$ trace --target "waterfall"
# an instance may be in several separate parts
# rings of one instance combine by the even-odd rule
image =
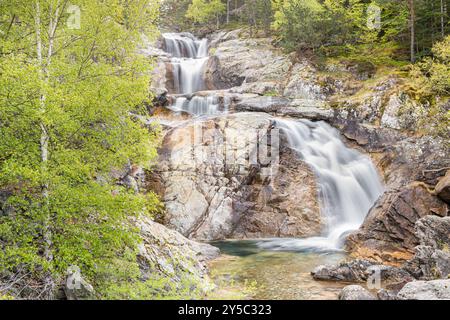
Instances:
[[[188,33],[163,33],[164,50],[172,56],[170,61],[172,66],[173,78],[174,82],[173,85],[176,94],[189,95],[206,89],[204,77],[205,69],[208,59],[208,43],[207,39],[200,40]],[[175,98],[174,103],[170,108],[175,111],[185,111],[195,116],[206,115],[214,115],[228,110],[228,102],[224,100],[222,109],[218,97],[212,93],[208,96],[194,96],[190,98],[182,97]]]
[[[188,94],[203,90],[205,89],[204,74],[205,66],[208,60],[208,44],[207,39],[199,40],[188,34],[163,33],[164,49],[172,56],[171,61],[173,69],[174,87],[179,94]]]
[[[302,250],[306,249],[321,250],[339,250],[342,246],[344,236],[350,232],[359,228],[363,222],[368,212],[383,191],[383,187],[376,170],[370,159],[356,151],[346,147],[341,140],[338,131],[324,122],[313,122],[306,120],[297,121],[277,119],[277,126],[286,136],[290,147],[298,153],[302,160],[311,167],[317,178],[322,215],[325,216],[327,228],[323,236],[304,239],[277,239],[260,242],[260,246],[267,249],[292,250]]]
[[[229,101],[225,98],[222,104],[217,95],[212,94],[207,96],[195,96],[190,99],[184,97],[180,97],[175,100],[175,104],[171,108],[172,110],[177,111],[184,111],[196,116],[207,115],[214,115],[219,114],[228,110]]]

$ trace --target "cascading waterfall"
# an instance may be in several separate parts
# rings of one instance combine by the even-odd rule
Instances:
[[[198,40],[190,34],[186,33],[176,34],[178,33],[167,33],[163,35],[165,51],[172,55],[171,62],[173,71],[174,87],[177,94],[186,95],[181,97],[177,97],[171,109],[175,111],[184,111],[196,116],[203,115],[214,115],[227,110],[227,102],[224,98],[223,105],[221,109],[221,103],[216,95],[187,97],[185,96],[193,94],[206,88],[204,77],[205,67],[208,60],[208,43],[207,39]]]
[[[322,251],[337,250],[341,249],[344,236],[351,231],[358,229],[363,222],[368,212],[383,191],[383,187],[376,170],[370,159],[356,151],[346,147],[340,139],[338,131],[324,122],[313,122],[306,120],[295,121],[291,120],[277,119],[277,126],[286,136],[290,147],[297,152],[302,159],[312,168],[316,175],[319,188],[322,211],[327,223],[327,229],[324,236],[302,239],[276,239],[258,243],[262,248],[280,250],[304,250],[308,249]]]
[[[209,95],[207,96],[195,96],[190,99],[184,97],[180,97],[176,99],[175,104],[171,107],[175,111],[185,111],[191,114],[196,115],[212,115],[219,114],[228,110],[229,103],[229,99],[225,98],[222,103],[217,95]]]
[[[313,122],[306,120],[293,120],[277,119],[277,125],[286,135],[290,147],[296,151],[299,155],[315,172],[319,189],[321,204],[321,210],[326,220],[326,229],[323,236],[303,239],[271,239],[259,242],[259,246],[266,249],[279,250],[303,250],[332,251],[341,249],[344,236],[349,232],[358,229],[368,212],[382,192],[383,188],[375,168],[370,159],[356,151],[346,147],[340,139],[338,131],[323,122]],[[217,114],[227,110],[229,102],[225,96],[222,102],[217,95],[192,95],[197,92],[205,89],[204,72],[205,66],[208,59],[208,44],[206,39],[199,40],[189,34],[163,33],[165,49],[172,56],[171,60],[174,74],[174,85],[177,96],[171,108],[175,111],[185,111],[196,116]]]
[[[165,33],[163,36],[165,51],[172,55],[171,62],[173,69],[174,86],[178,94],[189,94],[206,89],[205,88],[204,75],[205,66],[208,60],[208,44],[207,39],[199,40],[188,34]]]

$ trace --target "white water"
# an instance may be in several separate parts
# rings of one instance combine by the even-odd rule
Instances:
[[[383,191],[383,187],[376,170],[370,159],[356,151],[346,147],[340,139],[338,131],[323,122],[313,122],[306,120],[296,121],[277,119],[277,125],[286,135],[290,147],[296,151],[299,155],[315,172],[319,188],[322,215],[326,218],[327,229],[322,237],[317,237],[302,239],[274,239],[258,243],[262,248],[280,250],[304,250],[308,249],[322,251],[332,251],[341,249],[345,235],[361,226],[368,212]]]
[[[213,94],[206,96],[193,96],[190,100],[184,97],[177,98],[174,105],[171,108],[172,110],[177,111],[184,111],[196,116],[205,115],[216,115],[228,111],[230,100],[224,97],[223,102],[221,102],[218,96]]]
[[[208,44],[207,39],[199,40],[188,34],[165,33],[163,36],[165,51],[172,55],[171,62],[173,69],[174,87],[179,94],[188,94],[203,90],[205,89],[204,76],[205,67],[208,60]]]

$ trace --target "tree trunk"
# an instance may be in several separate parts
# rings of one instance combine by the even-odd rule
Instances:
[[[415,53],[415,9],[414,0],[409,0],[410,20],[410,47],[411,61],[413,64],[416,60]]]
[[[445,36],[445,21],[444,19],[445,15],[445,11],[444,0],[441,0],[441,31],[442,38],[446,37]]]
[[[48,45],[46,61],[44,63],[41,24],[41,10],[39,0],[36,1],[35,16],[36,50],[37,57],[42,81],[48,82],[49,78],[49,70],[54,49],[54,42],[56,30],[60,19],[60,0],[58,0],[53,17],[53,7],[50,8],[50,17],[48,29]],[[46,215],[44,219],[43,226],[44,257],[50,264],[53,260],[53,256],[52,249],[53,239],[51,224],[51,215],[49,205],[49,185],[48,181],[44,181],[41,186],[41,192]],[[41,133],[40,140],[40,154],[42,170],[45,179],[46,179],[49,154],[49,134],[43,118],[39,125]],[[45,286],[44,290],[47,298],[52,299],[55,285],[50,273],[48,273],[45,279]],[[40,110],[43,117],[46,111],[46,99],[45,92],[41,92],[40,99]]]
[[[229,24],[230,22],[230,12],[231,0],[227,0],[227,12],[226,23]]]

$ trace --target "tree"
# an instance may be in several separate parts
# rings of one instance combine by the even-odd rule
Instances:
[[[156,134],[150,134],[129,116],[131,112],[140,112],[140,106],[150,98],[148,90],[150,64],[135,52],[143,32],[151,36],[155,31],[158,3],[139,0],[125,2],[113,0],[99,1],[83,0],[73,1],[61,0],[11,1],[0,3],[0,19],[8,22],[7,26],[1,23],[0,60],[0,152],[0,188],[2,212],[0,218],[0,278],[6,278],[20,274],[20,279],[32,279],[39,284],[31,287],[22,284],[21,294],[26,297],[41,298],[52,298],[54,290],[69,266],[76,265],[96,285],[100,293],[107,291],[112,277],[120,284],[134,281],[139,276],[136,259],[137,233],[129,218],[140,214],[150,214],[159,203],[153,193],[141,194],[117,185],[118,179],[110,173],[114,170],[123,170],[129,163],[147,166],[156,154]],[[81,12],[81,28],[71,24],[74,12]]]
[[[410,28],[410,50],[411,62],[414,63],[416,59],[415,52],[415,17],[415,7],[414,0],[408,0],[410,16],[410,22],[409,20]]]
[[[219,0],[193,0],[188,9],[186,13],[186,18],[190,19],[196,23],[208,23],[215,19],[217,28],[221,27],[220,26],[220,15],[224,13],[226,9],[226,5]]]

